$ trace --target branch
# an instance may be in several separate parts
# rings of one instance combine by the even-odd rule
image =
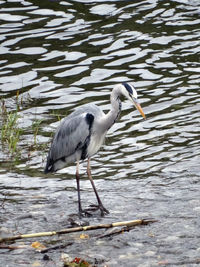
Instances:
[[[49,236],[65,234],[76,232],[85,231],[89,231],[93,230],[109,228],[116,227],[124,226],[128,227],[132,227],[138,225],[145,225],[149,223],[156,222],[156,220],[149,220],[139,219],[137,220],[127,221],[117,222],[105,224],[92,225],[88,226],[83,226],[72,228],[65,229],[58,231],[46,232],[42,232],[26,234],[18,235],[9,237],[1,238],[0,239],[0,243],[4,242],[17,240],[21,239],[32,238]]]

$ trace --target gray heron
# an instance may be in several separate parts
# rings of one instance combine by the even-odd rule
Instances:
[[[132,102],[145,120],[145,115],[137,99],[137,93],[134,87],[131,83],[122,83],[114,86],[110,96],[111,106],[111,110],[106,114],[96,105],[92,103],[87,104],[79,107],[62,121],[60,125],[57,129],[53,138],[49,152],[47,157],[47,161],[45,169],[45,173],[54,172],[65,167],[70,163],[76,162],[76,177],[78,196],[78,200],[79,216],[87,213],[87,211],[82,209],[80,193],[79,161],[87,159],[87,174],[92,186],[98,202],[96,209],[100,209],[101,215],[102,217],[106,213],[110,213],[103,205],[97,191],[91,174],[90,163],[91,157],[98,152],[104,141],[107,132],[114,123],[115,123],[119,116],[121,111],[121,98],[123,96]]]

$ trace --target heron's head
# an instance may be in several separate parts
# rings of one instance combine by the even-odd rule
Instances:
[[[137,93],[133,85],[129,83],[122,83],[120,86],[120,90],[122,95],[123,95],[133,103],[136,108],[140,113],[143,117],[145,120],[146,118],[146,117],[138,101],[137,97]]]

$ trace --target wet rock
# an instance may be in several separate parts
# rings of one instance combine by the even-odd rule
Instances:
[[[51,259],[50,258],[46,253],[43,257],[43,260],[47,261]]]

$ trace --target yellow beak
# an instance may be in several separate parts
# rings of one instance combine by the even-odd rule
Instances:
[[[143,117],[145,120],[146,118],[146,116],[143,111],[141,106],[137,100],[138,99],[134,99],[133,101],[135,106],[140,113]]]

